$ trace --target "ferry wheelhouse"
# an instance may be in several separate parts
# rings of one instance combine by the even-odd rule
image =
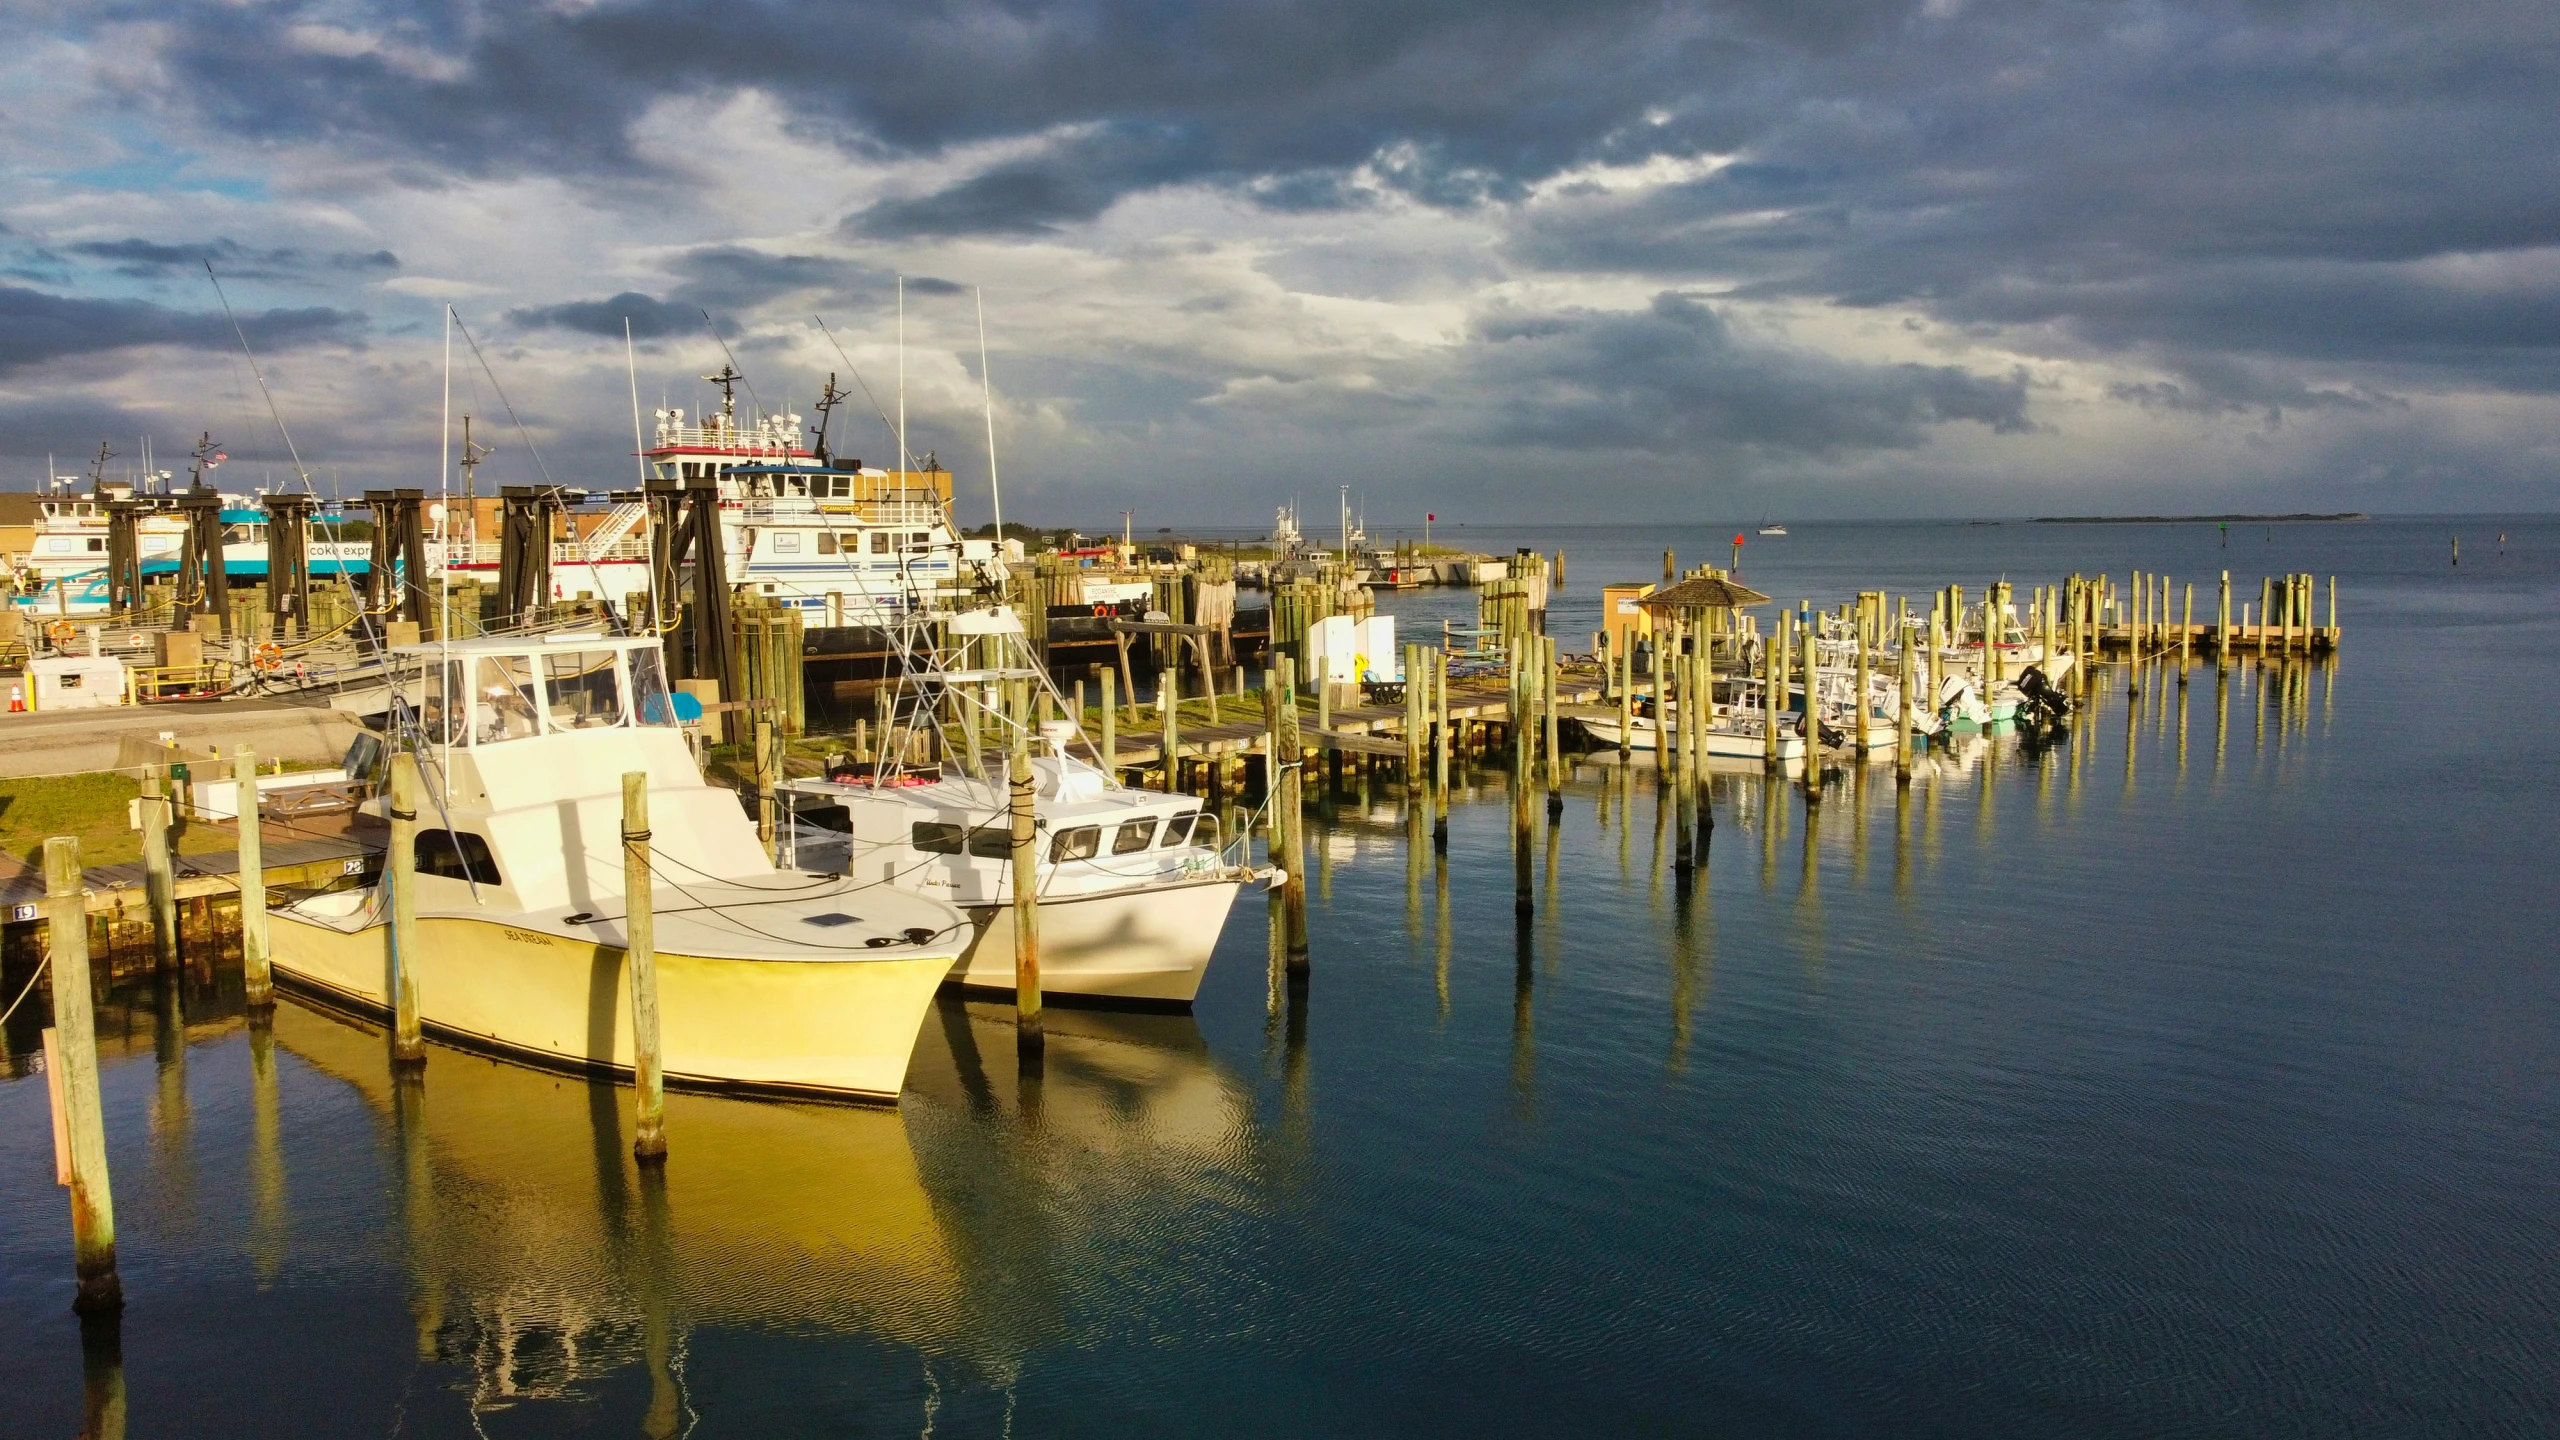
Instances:
[[[1002,581],[1001,559],[993,541],[961,539],[953,520],[951,474],[928,462],[924,470],[886,471],[803,444],[803,416],[785,411],[742,423],[725,393],[721,409],[694,417],[678,407],[657,410],[655,444],[643,454],[653,478],[666,481],[714,480],[719,488],[726,577],[739,592],[804,614],[809,658],[823,660],[883,654],[892,647],[890,633],[906,617],[950,607],[955,597]]]

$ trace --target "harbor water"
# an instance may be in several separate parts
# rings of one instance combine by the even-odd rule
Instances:
[[[1716,777],[1705,868],[1681,885],[1654,770],[1595,755],[1537,817],[1534,918],[1516,922],[1506,776],[1470,771],[1440,860],[1390,780],[1310,785],[1312,976],[1272,987],[1258,890],[1239,903],[1192,1017],[1051,1010],[1045,1075],[1018,1077],[1006,1007],[946,1001],[928,1020],[895,1111],[670,1096],[663,1177],[632,1165],[629,1093],[435,1048],[420,1080],[395,1079],[382,1033],[285,1001],[269,1032],[241,1020],[236,971],[120,989],[101,1011],[99,1044],[126,1310],[119,1358],[83,1348],[31,1006],[7,1026],[0,1129],[0,1436],[67,1436],[112,1410],[138,1435],[2525,1435],[2560,1413],[2560,892],[2559,521],[2467,518],[2311,525],[1808,525],[1745,545],[1742,579],[1789,602],[2066,576],[2165,571],[2209,620],[2220,572],[2253,604],[2260,576],[2307,572],[2339,586],[2337,659],[2109,667],[2061,743],[1994,736],[1902,789],[1888,761],[1835,781],[1821,806],[1747,768]],[[1549,629],[1586,650],[1602,584],[1731,557],[1730,529],[1439,529],[1441,543],[1568,550]],[[1463,591],[1388,597],[1413,641],[1473,612]]]

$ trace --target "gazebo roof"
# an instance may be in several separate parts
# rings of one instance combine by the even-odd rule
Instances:
[[[1717,608],[1739,608],[1770,603],[1771,597],[1722,578],[1707,576],[1690,579],[1641,598],[1637,603],[1649,610],[1691,610]]]

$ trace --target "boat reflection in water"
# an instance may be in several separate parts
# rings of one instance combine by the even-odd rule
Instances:
[[[351,1087],[380,1115],[404,1194],[399,1210],[421,1361],[453,1367],[474,1411],[549,1400],[591,1401],[617,1373],[645,1365],[651,1386],[645,1433],[677,1434],[700,1403],[682,1382],[687,1341],[705,1330],[848,1336],[913,1351],[915,1396],[865,1395],[867,1407],[947,1400],[975,1386],[1008,1391],[1028,1351],[1064,1345],[1113,1321],[1130,1276],[1114,1258],[1180,1226],[1180,1212],[1251,1205],[1254,1143],[1249,1092],[1213,1060],[1189,1016],[1050,1012],[1045,1077],[1018,1078],[1010,1008],[947,998],[926,1019],[900,1110],[776,1103],[672,1092],[666,1099],[671,1155],[660,1177],[630,1162],[630,1091],[437,1048],[422,1081],[395,1080],[381,1033],[294,1004],[278,1007],[275,1040],[321,1074]]]

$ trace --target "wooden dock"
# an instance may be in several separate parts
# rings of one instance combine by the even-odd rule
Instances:
[[[1406,712],[1402,705],[1360,705],[1333,710],[1328,727],[1316,724],[1319,708],[1309,696],[1301,695],[1299,734],[1308,750],[1394,758],[1404,757]],[[1206,719],[1205,701],[1185,699],[1177,732],[1176,757],[1185,762],[1220,760],[1262,754],[1268,746],[1258,694],[1221,697],[1222,719],[1214,724]],[[1509,722],[1509,684],[1502,678],[1451,679],[1448,713],[1452,724],[1497,724]],[[1165,758],[1151,705],[1135,720],[1124,710],[1114,744],[1113,767],[1123,770],[1161,767]],[[1602,694],[1596,669],[1565,675],[1558,692],[1560,702],[1583,707],[1595,703]],[[1089,746],[1099,746],[1099,712],[1088,711],[1083,728]],[[1242,718],[1224,718],[1226,714],[1249,706],[1250,714]],[[1131,726],[1152,727],[1132,734]]]

